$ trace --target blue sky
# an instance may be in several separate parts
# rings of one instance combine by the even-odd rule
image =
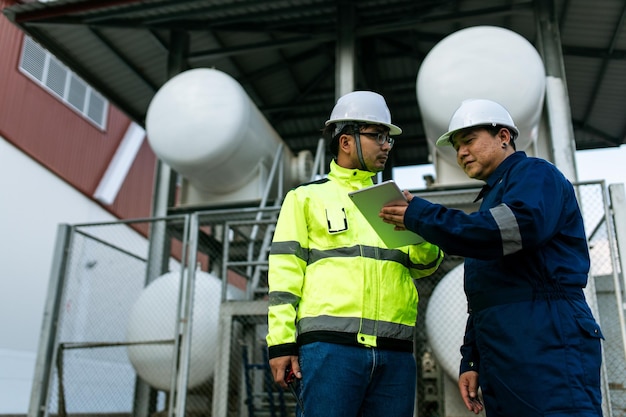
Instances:
[[[622,183],[626,184],[626,144],[618,148],[610,148],[582,151],[576,152],[576,159],[579,181],[596,180],[606,180],[607,184],[618,183]]]

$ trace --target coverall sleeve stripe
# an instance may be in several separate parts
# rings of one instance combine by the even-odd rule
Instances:
[[[522,239],[518,223],[511,209],[505,204],[501,204],[489,210],[491,213],[499,228],[502,242],[502,247],[503,255],[506,255],[514,253],[522,249]]]

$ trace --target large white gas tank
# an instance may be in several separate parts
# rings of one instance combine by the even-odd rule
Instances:
[[[241,85],[228,74],[215,69],[199,68],[183,72],[168,80],[154,96],[147,111],[146,126],[148,141],[156,155],[189,182],[196,197],[223,202],[230,199],[257,198],[265,185],[266,177],[271,168],[277,149],[283,142],[277,133],[250,99]],[[285,188],[308,179],[307,165],[303,167],[302,154],[296,159],[286,145],[283,156]]]
[[[151,386],[160,390],[169,391],[172,375],[172,364],[175,359],[174,343],[165,343],[153,344],[153,342],[172,340],[176,337],[176,329],[181,272],[172,271],[157,278],[145,288],[133,306],[129,316],[126,333],[127,341],[132,343],[127,348],[128,357],[138,375]],[[222,281],[213,275],[202,271],[196,271],[192,325],[188,387],[193,388],[200,385],[212,376],[217,358],[219,313],[221,302],[221,291]],[[243,299],[244,292],[230,285],[227,292],[228,299]]]
[[[417,97],[425,131],[436,171],[436,184],[442,185],[469,181],[457,164],[455,152],[451,147],[436,147],[435,143],[439,136],[447,131],[450,118],[463,100],[471,98],[486,98],[500,103],[509,111],[521,133],[516,142],[517,150],[527,150],[537,141],[545,91],[545,72],[542,60],[536,49],[522,36],[508,29],[490,26],[477,26],[460,30],[446,37],[430,50],[419,69],[416,86]]]

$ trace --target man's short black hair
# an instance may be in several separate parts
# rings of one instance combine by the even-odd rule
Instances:
[[[342,122],[343,125],[340,130],[336,133],[338,123],[331,123],[322,129],[322,136],[327,142],[327,150],[336,158],[338,154],[338,145],[339,147],[338,138],[343,134],[347,134],[351,135],[365,127],[372,126],[382,126],[377,124],[359,122],[353,121],[355,122]]]
[[[506,126],[502,125],[495,125],[497,126],[489,125],[485,125],[484,127],[492,136],[496,136],[499,132],[503,128],[508,130],[510,135],[510,144],[515,151],[516,149],[515,141],[516,137],[516,133]]]
[[[516,149],[515,141],[516,137],[515,132],[506,126],[502,125],[493,125],[487,124],[489,125],[479,125],[466,128],[461,130],[453,135],[454,136],[460,132],[465,132],[472,131],[478,129],[484,129],[491,135],[495,137],[499,132],[503,128],[508,130],[510,134],[510,144],[515,151]],[[452,135],[449,140],[452,141]]]

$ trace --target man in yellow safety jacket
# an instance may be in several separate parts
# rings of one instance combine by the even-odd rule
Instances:
[[[394,141],[390,135],[400,134],[402,129],[392,124],[389,110],[383,97],[371,91],[355,91],[338,99],[323,132],[329,140],[329,148],[335,157],[331,162],[329,175],[321,180],[299,186],[288,192],[282,205],[269,256],[269,304],[267,341],[271,368],[275,382],[286,388],[285,373],[292,370],[298,381],[299,415],[328,417],[339,416],[413,416],[416,384],[416,365],[413,353],[413,339],[417,312],[418,296],[413,279],[433,275],[443,259],[443,251],[428,242],[397,248],[387,248],[349,198],[349,192],[373,185],[373,177],[384,168]]]

